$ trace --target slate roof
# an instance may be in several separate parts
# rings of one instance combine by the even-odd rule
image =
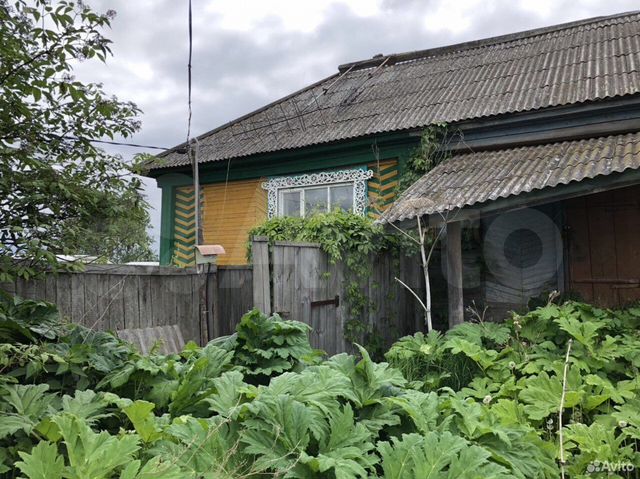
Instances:
[[[432,170],[406,190],[401,197],[386,210],[380,218],[380,222],[395,222],[424,215],[443,214],[456,209],[548,187],[553,187],[626,170],[640,168],[640,132],[628,134],[498,150],[459,154],[449,159]]]
[[[384,56],[340,66],[339,72],[330,77],[205,134],[200,137],[200,162],[210,162],[331,142],[380,133],[419,128],[435,123],[459,121],[640,93],[640,11],[606,17],[601,17],[435,49]],[[177,148],[158,156],[163,158],[156,168],[189,165],[188,157]]]

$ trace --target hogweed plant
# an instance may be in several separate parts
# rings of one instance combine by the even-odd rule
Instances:
[[[141,354],[109,333],[92,331],[61,321],[53,305],[8,297],[0,302],[0,473],[5,477],[25,477],[29,479],[96,478],[193,478],[256,479],[265,477],[325,479],[393,478],[408,479],[428,477],[465,479],[550,478],[586,479],[600,475],[629,479],[638,477],[640,426],[640,308],[611,311],[581,303],[549,304],[499,324],[483,320],[460,325],[444,334],[434,331],[402,338],[388,350],[385,362],[373,362],[367,350],[357,345],[358,355],[339,354],[327,359],[309,346],[307,325],[254,311],[243,317],[234,335],[214,340],[201,348],[190,342],[179,355]]]

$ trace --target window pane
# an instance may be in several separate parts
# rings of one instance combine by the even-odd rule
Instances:
[[[339,209],[343,210],[348,211],[353,209],[353,185],[341,185],[339,186],[334,186],[330,187],[331,207],[332,210]]]
[[[305,216],[309,216],[315,213],[327,211],[328,201],[327,194],[328,196],[328,189],[325,187],[321,188],[315,188],[305,189],[304,194],[305,192]]]
[[[280,211],[283,216],[293,216],[297,217],[301,215],[300,206],[300,191],[291,191],[287,192],[282,192],[280,200],[281,200],[281,207]]]

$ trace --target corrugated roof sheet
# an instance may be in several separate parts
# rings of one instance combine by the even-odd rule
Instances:
[[[410,187],[403,194],[379,219],[383,222],[394,222],[425,215],[441,214],[460,208],[548,187],[552,187],[616,172],[640,168],[640,133],[628,134],[561,142],[541,145],[455,155],[432,170]]]
[[[432,123],[458,121],[632,94],[640,92],[640,11],[609,17],[593,19],[454,46],[396,55],[341,66],[341,72],[200,137],[200,163],[296,148],[384,132],[424,127]],[[166,153],[156,168],[189,165],[187,155],[172,151]]]

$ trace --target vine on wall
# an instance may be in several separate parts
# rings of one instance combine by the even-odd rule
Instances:
[[[446,148],[446,142],[449,137],[447,134],[448,129],[446,124],[440,123],[428,127],[422,132],[419,145],[410,153],[405,166],[401,172],[398,188],[398,195],[404,191],[423,176],[448,158],[449,154]]]

